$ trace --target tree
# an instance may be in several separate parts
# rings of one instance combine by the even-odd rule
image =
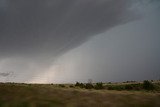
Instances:
[[[146,90],[153,90],[154,89],[154,85],[150,82],[148,80],[144,80],[146,81],[143,81],[143,88]]]

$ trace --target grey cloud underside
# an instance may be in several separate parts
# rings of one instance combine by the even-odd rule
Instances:
[[[5,77],[9,76],[11,74],[9,73],[0,73],[0,76]]]
[[[28,0],[7,0],[1,4],[0,17],[0,56],[6,57],[7,56],[36,56],[42,54],[51,54],[54,56],[61,54],[81,44],[87,40],[91,37],[97,34],[104,32],[113,27],[122,24],[132,21],[136,19],[136,15],[130,8],[132,3],[131,0]]]

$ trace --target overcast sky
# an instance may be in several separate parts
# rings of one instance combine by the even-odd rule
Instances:
[[[147,79],[160,79],[160,11],[160,0],[28,0],[0,0],[0,81],[5,82],[9,81],[14,82],[50,83],[71,83],[76,81],[85,82],[89,79],[91,79],[95,82],[121,81],[134,80],[139,81]]]

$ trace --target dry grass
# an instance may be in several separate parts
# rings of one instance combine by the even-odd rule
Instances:
[[[32,84],[34,85],[20,84],[0,84],[0,107],[160,107],[160,93],[156,92],[135,91],[121,91],[101,90],[89,90],[77,88],[64,88],[54,85],[46,85],[38,85]]]

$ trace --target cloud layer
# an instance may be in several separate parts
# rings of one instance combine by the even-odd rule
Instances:
[[[0,56],[6,57],[15,56],[25,56],[34,57],[46,55],[56,56],[62,54],[67,51],[73,48],[78,46],[87,40],[91,37],[95,35],[103,32],[115,26],[126,23],[130,21],[135,20],[137,16],[135,14],[130,8],[133,2],[126,0],[84,0],[44,0],[35,0],[31,1],[21,0],[14,0],[16,1],[8,0],[6,1],[2,0],[0,7],[0,49]]]

